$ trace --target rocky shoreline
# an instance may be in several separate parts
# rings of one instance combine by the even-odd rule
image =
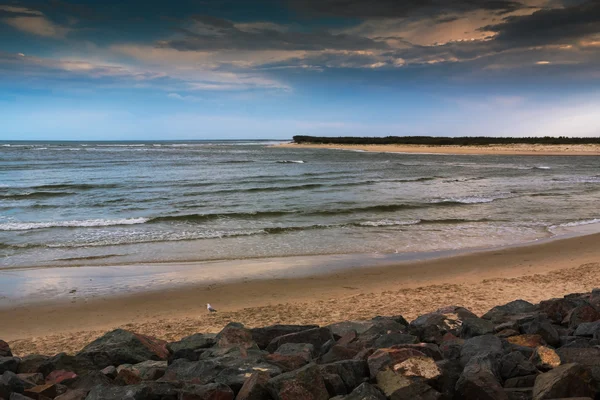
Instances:
[[[479,317],[463,307],[449,306],[419,317],[409,323],[402,316],[376,317],[370,320],[341,322],[321,327],[314,325],[279,325],[249,329],[238,323],[231,322],[218,334],[194,334],[176,342],[169,342],[121,329],[108,333],[89,344],[75,355],[61,353],[53,356],[33,355],[13,357],[9,345],[0,340],[0,400],[38,399],[75,400],[150,399],[163,400],[305,400],[380,400],[479,399],[534,400],[568,398],[600,398],[600,289],[589,293],[575,294],[534,304],[521,300],[495,307]]]

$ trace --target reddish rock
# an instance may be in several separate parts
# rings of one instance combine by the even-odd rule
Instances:
[[[329,395],[323,377],[320,372],[318,367],[314,364],[309,364],[301,369],[280,375],[269,380],[267,384],[268,389],[272,397],[276,400],[329,400]]]
[[[571,299],[563,298],[554,298],[556,299],[551,299],[540,302],[539,307],[541,312],[545,313],[551,321],[555,323],[560,324],[571,311],[576,307],[582,303]]]
[[[236,397],[236,400],[262,400],[270,397],[267,388],[267,383],[270,378],[269,372],[260,371],[256,371],[247,379],[239,392]]]
[[[135,372],[130,369],[124,368],[119,371],[115,380],[118,384],[127,385],[134,385],[142,382],[141,376]]]
[[[532,363],[541,371],[546,371],[557,367],[561,365],[561,360],[559,356],[553,349],[544,346],[540,346],[535,349],[534,353],[531,358]]]
[[[40,399],[45,397],[47,398],[54,399],[58,395],[57,388],[56,384],[51,383],[43,385],[39,385],[28,389],[25,389],[23,393],[28,397],[35,399]]]
[[[512,344],[525,347],[535,348],[546,344],[540,335],[532,334],[523,334],[525,335],[512,336],[507,338],[507,341]]]
[[[339,345],[334,345],[328,352],[321,357],[320,362],[323,363],[329,363],[342,360],[347,360],[352,359],[359,353],[355,350]]]
[[[216,345],[221,348],[238,347],[247,349],[257,346],[253,339],[251,331],[243,326],[242,324],[236,323],[229,323],[216,337]]]
[[[430,357],[436,361],[440,361],[444,358],[438,346],[432,343],[420,343],[416,344],[409,344],[395,345],[390,348],[395,349],[402,349],[404,348],[417,350],[425,354],[426,356]]]
[[[600,320],[600,313],[595,308],[588,304],[584,304],[576,307],[570,311],[564,319],[563,323],[568,325],[571,328],[576,328],[579,324],[587,322],[594,322]]]
[[[546,373],[538,375],[536,379],[533,391],[533,400],[556,399],[566,397],[594,397],[595,390],[592,384],[592,380],[591,375],[588,369],[581,365],[572,363],[560,366]]]
[[[1,340],[0,341],[0,357],[12,357],[12,353],[9,346],[5,341]]]
[[[497,337],[502,338],[507,338],[520,335],[520,332],[516,330],[512,329],[504,329],[495,334]]]
[[[45,382],[48,383],[60,383],[66,380],[73,379],[77,377],[77,376],[78,375],[71,371],[61,370],[55,370],[57,371],[53,371],[46,377]]]
[[[426,357],[424,353],[414,349],[406,348],[399,349],[386,348],[377,350],[367,359],[370,375],[373,378],[381,371],[392,365],[400,363],[412,357]]]
[[[358,335],[356,331],[354,330],[350,330],[352,331],[349,331],[340,338],[337,342],[338,345],[345,347],[347,346],[355,340],[357,339]]]
[[[268,355],[265,357],[267,361],[280,367],[284,371],[286,372],[295,370],[309,363],[310,359],[307,360],[306,358],[300,355],[289,355],[277,353],[273,353]]]
[[[368,348],[360,351],[353,357],[353,360],[360,360],[365,361],[377,350],[372,348]]]

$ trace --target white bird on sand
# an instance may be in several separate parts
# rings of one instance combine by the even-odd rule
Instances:
[[[206,305],[206,306],[209,313],[217,312],[217,310],[212,307],[208,302]]]

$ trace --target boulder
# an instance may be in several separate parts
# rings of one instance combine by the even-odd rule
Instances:
[[[535,349],[534,353],[531,358],[533,365],[538,369],[542,371],[547,371],[557,367],[561,365],[561,360],[558,354],[552,349],[544,346],[540,346]]]
[[[98,385],[109,386],[116,384],[112,379],[108,377],[101,372],[97,371],[90,371],[79,376],[68,384],[69,389],[78,390],[83,390],[88,392],[94,387]]]
[[[286,343],[281,346],[272,354],[267,355],[265,358],[268,362],[272,363],[280,367],[284,372],[288,372],[300,368],[308,363],[312,360],[314,352],[314,346],[310,344],[296,343]]]
[[[497,357],[490,354],[477,354],[470,358],[463,371],[456,385],[456,392],[459,398],[467,400],[507,400],[508,397],[500,383]]]
[[[410,333],[419,337],[421,341],[440,344],[445,333],[452,333],[453,335],[457,335],[463,321],[461,317],[458,313],[451,311],[457,311],[455,307],[440,309],[447,312],[436,312],[422,315],[411,322],[409,326],[409,331]]]
[[[386,349],[378,349],[367,360],[371,378],[375,377],[379,372],[389,368],[388,367],[402,362],[412,357],[425,357],[425,354],[417,350],[404,348],[402,349],[395,349],[390,348]]]
[[[459,334],[461,338],[469,339],[476,336],[480,336],[489,334],[493,334],[495,331],[495,325],[491,321],[480,318],[468,318],[463,321]]]
[[[57,385],[52,383],[48,383],[50,384],[38,385],[31,388],[25,389],[23,393],[24,395],[33,399],[46,398],[54,399],[58,394]]]
[[[0,340],[0,357],[12,357],[13,355],[11,351],[10,347],[6,341]]]
[[[274,338],[269,344],[266,349],[270,352],[274,352],[282,345],[288,343],[305,343],[312,344],[318,352],[327,341],[334,340],[332,332],[327,328],[315,328],[313,329],[305,330],[300,332],[288,334]]]
[[[155,361],[150,360],[132,365],[128,368],[144,381],[152,381],[161,378],[164,374],[168,366],[166,361]]]
[[[254,371],[250,376],[244,383],[242,387],[236,397],[236,400],[258,400],[269,399],[270,395],[267,388],[267,383],[270,378],[269,373],[262,371]]]
[[[374,327],[378,322],[370,320],[366,320],[364,321],[345,321],[336,323],[326,326],[333,334],[336,338],[341,338],[349,333],[353,332],[357,335],[363,334],[365,332]]]
[[[18,369],[18,373],[34,373],[41,372],[42,374],[41,366],[45,364],[51,357],[41,355],[37,355],[29,355],[21,358]]]
[[[118,372],[115,366],[109,366],[99,371],[107,377],[111,379],[117,378],[116,377]]]
[[[386,398],[382,392],[376,387],[365,382],[352,391],[349,395],[343,397],[343,400],[386,400]]]
[[[249,349],[257,346],[253,339],[250,329],[245,328],[242,324],[232,322],[227,325],[219,332],[215,338],[217,347],[224,348],[237,347]]]
[[[318,325],[275,325],[261,328],[254,328],[250,330],[252,338],[257,345],[261,349],[266,349],[270,342],[277,337],[282,336],[289,334],[298,333],[306,330],[318,328]]]
[[[41,372],[46,376],[55,370],[62,370],[74,372],[78,374],[95,369],[94,365],[90,360],[77,358],[76,356],[69,355],[65,353],[60,353],[52,357],[45,359],[38,367],[37,372]],[[32,365],[36,363],[33,361]]]
[[[276,400],[329,400],[329,395],[324,380],[319,368],[316,364],[310,364],[295,371],[285,373],[270,379],[267,383],[267,387],[272,397]]]
[[[569,328],[577,328],[581,323],[590,322],[594,322],[600,320],[600,312],[590,305],[588,304],[583,304],[578,306],[573,309],[568,313],[563,321],[563,324],[567,324]]]
[[[431,387],[422,381],[414,380],[397,373],[390,369],[387,369],[379,372],[376,377],[377,385],[388,398],[396,400],[408,399],[415,400],[436,400],[441,398],[441,394]]]
[[[460,351],[460,361],[462,365],[466,366],[470,359],[474,356],[484,354],[501,355],[503,352],[503,346],[501,340],[495,336],[491,335],[482,335],[484,336],[479,336],[466,340]]]
[[[320,358],[320,363],[329,363],[342,360],[347,360],[352,359],[359,353],[355,350],[336,344],[325,354]]]
[[[458,359],[451,360],[447,360],[437,361],[436,364],[441,372],[440,376],[433,381],[428,382],[432,387],[443,395],[445,399],[451,399],[455,397],[455,392],[456,384],[462,373],[463,369]]]
[[[516,377],[529,375],[536,374],[537,370],[535,366],[528,360],[525,357],[522,353],[518,352],[512,352],[505,355],[501,358],[500,365],[500,375],[503,380]]]
[[[395,349],[402,349],[404,348],[417,350],[423,353],[427,356],[432,358],[437,361],[443,360],[444,358],[442,353],[437,345],[432,343],[419,343],[417,344],[411,344],[395,345],[390,348]]]
[[[234,392],[228,387],[226,385],[215,383],[216,384],[198,385],[187,385],[181,390],[178,399],[181,400],[234,400]]]
[[[0,357],[0,374],[2,374],[7,371],[14,372],[12,373],[17,373],[18,369],[18,365],[20,361],[18,358],[14,357]]]
[[[532,375],[522,376],[507,379],[504,383],[504,388],[532,388],[538,375],[537,373]]]
[[[600,331],[600,321],[596,321],[594,322],[588,322],[580,323],[577,327],[574,333],[575,336],[590,337],[597,339],[599,339]]]
[[[571,363],[562,365],[548,372],[537,376],[533,390],[533,400],[555,399],[563,397],[594,397],[595,390],[592,384],[592,378],[588,369],[583,366],[578,364]]]
[[[505,339],[510,343],[515,345],[524,347],[535,348],[539,346],[545,345],[546,343],[540,335],[534,334],[522,334],[524,335],[512,336]]]
[[[522,327],[523,332],[527,334],[535,335],[539,335],[546,343],[552,346],[556,346],[560,345],[560,336],[556,328],[548,321],[540,318],[537,318],[532,321],[524,324]]]
[[[345,360],[327,364],[319,365],[319,369],[323,375],[339,375],[342,379],[345,385],[348,394],[369,378],[368,364],[364,361],[354,360]]]
[[[11,393],[23,393],[25,389],[29,388],[34,386],[34,385],[17,377],[17,375],[10,371],[5,371],[0,377],[0,398],[8,399]]]
[[[587,367],[590,371],[597,385],[600,385],[600,348],[596,347],[592,348],[563,348],[556,349],[556,352],[560,358],[562,364],[572,363],[576,363]]]
[[[505,329],[496,333],[496,336],[500,338],[507,338],[520,335],[520,332],[516,330],[512,329]]]
[[[436,363],[432,358],[428,357],[416,356],[418,357],[411,357],[403,361],[392,366],[393,371],[401,375],[408,377],[412,377],[426,381],[436,380],[440,377],[442,372]]]
[[[91,390],[85,400],[142,400],[157,399],[166,400],[187,399],[182,392],[178,398],[178,391],[171,385],[167,383],[161,383],[152,382],[135,385],[125,386],[111,386],[97,385]],[[189,397],[189,399],[221,399],[218,397]],[[222,399],[232,400],[234,395],[228,398],[224,397]]]
[[[178,341],[169,343],[165,346],[174,356],[178,354],[184,354],[188,351],[193,351],[207,348],[212,347],[216,342],[214,334],[202,334],[198,333],[185,337]],[[179,357],[173,357],[176,358],[181,358]]]
[[[444,359],[456,359],[460,358],[460,353],[464,344],[465,340],[464,339],[460,339],[455,336],[451,334],[447,334],[442,338],[442,342],[439,348],[442,354]]]
[[[582,300],[577,300],[565,298],[556,298],[548,300],[541,301],[539,305],[540,312],[543,312],[553,322],[557,324],[561,324],[570,311],[579,305],[586,303]]]
[[[120,329],[117,329],[102,336],[86,346],[76,355],[76,359],[86,361],[92,363],[96,369],[101,369],[111,365],[116,366],[129,363],[134,364],[149,360],[167,360],[169,353],[166,347],[166,342],[162,340]]]
[[[419,339],[416,336],[399,332],[393,332],[379,336],[373,343],[368,347],[379,348],[384,348],[391,347],[395,345],[410,344],[414,344],[419,343]]]
[[[118,373],[115,379],[115,383],[122,386],[125,385],[134,385],[138,384],[142,382],[142,380],[138,374],[130,369],[126,368],[122,368]]]
[[[532,400],[532,388],[530,387],[528,388],[504,388],[504,391],[507,396],[509,400]]]
[[[45,380],[43,374],[39,373],[24,373],[22,374],[20,373],[16,376],[20,379],[29,382],[33,385],[40,385],[45,383]]]
[[[491,320],[492,322],[499,323],[506,322],[507,317],[510,317],[507,319],[514,319],[514,316],[521,314],[527,314],[536,312],[538,310],[538,306],[523,300],[516,300],[503,305],[494,307],[481,317],[484,319]]]
[[[77,378],[77,374],[71,371],[59,370],[55,370],[46,376],[45,381],[47,383],[62,383],[65,381],[71,381],[76,378]]]
[[[56,397],[54,400],[85,400],[87,396],[89,391],[85,390],[77,389],[73,390],[70,390]]]
[[[340,346],[346,347],[358,338],[358,335],[356,331],[352,330],[346,333],[341,337],[337,340],[336,344]]]
[[[330,397],[340,396],[349,393],[344,382],[340,376],[336,374],[322,374],[325,385]]]

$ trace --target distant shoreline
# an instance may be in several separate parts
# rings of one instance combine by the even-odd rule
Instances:
[[[420,145],[398,144],[339,144],[293,143],[285,143],[275,146],[280,147],[291,148],[329,149],[336,150],[399,153],[428,154],[463,155],[519,155],[560,156],[600,156],[600,145],[596,144],[565,144],[567,145],[529,144],[487,145],[483,146],[472,145],[468,146],[448,145]]]

